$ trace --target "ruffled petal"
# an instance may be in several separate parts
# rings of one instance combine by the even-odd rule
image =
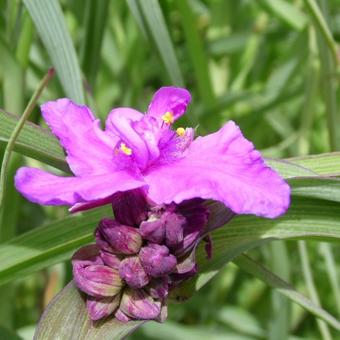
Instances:
[[[253,144],[244,138],[239,128],[233,122],[229,122],[216,133],[203,137],[199,137],[189,146],[186,157],[168,165],[155,167],[149,171],[145,178],[146,183],[149,184],[148,196],[158,204],[174,202],[179,203],[184,200],[196,197],[221,201],[228,207],[238,214],[252,214],[272,218],[279,216],[287,210],[290,202],[290,189],[287,183],[272,169],[266,166],[259,152],[255,150]]]
[[[183,88],[173,87],[162,87],[157,91],[153,97],[151,102],[148,108],[147,115],[153,116],[159,119],[168,112],[172,114],[175,121],[185,113],[187,107],[191,101],[191,97],[190,92]]]
[[[54,135],[56,135],[67,152],[67,161],[73,173],[79,176],[101,174],[111,172],[114,167],[112,159],[115,145],[118,139],[104,133],[100,128],[100,122],[94,116],[88,107],[78,105],[66,98],[45,103],[41,107],[42,114],[46,122],[51,129]]]
[[[130,157],[134,159],[141,168],[145,167],[149,158],[148,148],[144,140],[134,127],[133,124],[142,120],[143,114],[133,109],[127,108],[121,107],[123,108],[117,108],[111,111],[106,121],[106,131],[109,133],[119,137],[119,139],[125,144],[123,145],[132,150]],[[118,144],[118,152],[120,146]]]
[[[15,184],[18,191],[29,200],[36,203],[47,205],[73,205],[80,202],[85,202],[103,199],[119,191],[124,191],[133,189],[145,185],[142,181],[136,179],[131,175],[125,171],[113,172],[106,174],[81,177],[59,177],[39,169],[24,167],[18,170],[15,179]]]

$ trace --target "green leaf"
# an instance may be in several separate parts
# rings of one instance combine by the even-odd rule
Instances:
[[[307,18],[305,14],[298,9],[297,7],[285,0],[262,0],[261,2],[268,10],[286,23],[294,29],[299,31],[303,30],[306,26],[307,22]]]
[[[176,3],[180,12],[181,16],[181,20],[183,27],[189,54],[193,64],[194,72],[197,82],[199,93],[202,100],[206,107],[211,107],[214,103],[214,96],[208,67],[209,63],[205,53],[199,32],[197,28],[196,18],[190,5],[188,1],[177,0]]]
[[[31,16],[33,21],[50,57],[59,77],[66,95],[73,100],[80,104],[84,104],[84,95],[80,68],[77,59],[76,52],[66,25],[60,5],[58,0],[51,0],[47,1],[41,0],[24,0],[24,3]]]
[[[94,87],[97,74],[101,59],[101,48],[104,34],[104,30],[106,25],[107,20],[107,15],[109,12],[109,0],[93,1],[86,1],[86,7],[85,28],[86,26],[85,36],[88,38],[83,40],[82,53],[81,52],[83,70],[87,77],[87,79],[91,86]]]
[[[68,167],[65,159],[65,155],[63,150],[55,136],[46,129],[44,129],[32,123],[26,122],[15,144],[15,151],[43,162],[65,171],[68,171]],[[15,127],[20,117],[6,112],[0,109],[0,142],[8,142],[11,134]]]
[[[73,215],[41,227],[32,230],[0,246],[0,258],[4,260],[0,266],[0,284],[7,282],[13,279],[22,277],[37,270],[44,268],[69,258],[73,251],[85,244],[93,242],[93,232],[101,218],[112,215],[111,208],[105,207],[74,215]]]
[[[166,69],[169,77],[174,85],[183,86],[184,84],[183,78],[171,39],[161,8],[157,0],[141,1],[135,0],[137,1],[129,1],[130,9],[132,6],[133,13],[136,13],[136,9],[138,8],[140,14],[137,18],[143,18],[144,26],[155,44],[159,52]],[[140,19],[138,19],[139,23]]]
[[[338,176],[340,175],[340,152],[333,152],[331,153],[322,153],[324,154],[306,156],[287,159],[290,163],[299,165],[308,169],[314,172],[319,175]]]
[[[335,329],[340,330],[340,322],[331,315],[326,311],[295,290],[290,284],[286,282],[266,268],[256,261],[246,255],[242,255],[235,259],[233,262],[241,268],[250,274],[258,278],[276,290],[301,306],[316,316],[325,321],[330,325],[332,325]]]
[[[292,178],[288,181],[292,189],[292,194],[295,196],[310,197],[317,198],[334,201],[336,202],[340,202],[340,179],[336,178],[312,177],[308,177],[304,178]]]
[[[104,340],[121,339],[125,337],[144,323],[141,321],[132,321],[124,324],[114,319],[99,321],[94,324],[88,317],[85,303],[78,290],[74,286],[72,281],[53,299],[44,312],[37,328],[34,339],[39,340],[70,339],[100,339]]]

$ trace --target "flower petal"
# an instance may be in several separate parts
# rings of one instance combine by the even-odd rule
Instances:
[[[142,168],[144,168],[149,158],[149,152],[146,143],[140,135],[134,128],[133,123],[139,121],[143,118],[143,114],[135,110],[130,108],[117,108],[111,111],[106,121],[106,131],[119,137],[119,138],[132,152],[131,156],[138,164]]]
[[[67,154],[67,161],[73,173],[79,176],[98,174],[110,172],[114,167],[112,160],[113,151],[118,139],[105,134],[99,127],[99,120],[96,120],[89,108],[85,106],[78,105],[66,98],[54,101],[50,101],[41,106],[42,115],[54,134],[58,137]]]
[[[149,185],[149,197],[158,204],[174,202],[179,203],[187,199],[198,197],[205,199],[214,199],[222,202],[237,214],[252,214],[272,218],[279,216],[287,210],[290,200],[290,189],[287,183],[272,169],[266,166],[259,152],[255,150],[253,144],[244,138],[240,130],[233,122],[229,122],[216,133],[203,137],[197,138],[190,146],[185,157],[171,164],[152,168],[144,179]]]
[[[110,196],[116,192],[128,190],[143,186],[143,182],[135,178],[128,173],[124,171],[111,172],[106,174],[81,177],[59,177],[39,169],[24,167],[18,170],[15,179],[15,184],[18,191],[29,200],[36,203],[48,205],[73,205],[76,203],[102,199],[106,197]]]
[[[172,87],[163,87],[158,90],[153,97],[151,102],[148,108],[147,115],[153,116],[159,119],[165,114],[169,111],[173,116],[174,120],[175,120],[182,116],[185,112],[187,107],[191,100],[191,96],[189,92],[185,88]]]

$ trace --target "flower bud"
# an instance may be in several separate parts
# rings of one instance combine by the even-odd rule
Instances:
[[[122,295],[118,294],[116,295],[111,297],[99,298],[88,296],[86,303],[87,309],[89,313],[91,320],[95,321],[109,316],[110,315],[117,309],[120,303],[121,296]]]
[[[122,281],[117,270],[104,265],[103,262],[99,256],[98,246],[92,245],[90,246],[84,247],[75,253],[72,259],[74,281],[79,289],[92,296],[99,297],[106,297],[115,295],[121,290],[123,282]]]
[[[121,277],[130,287],[135,288],[139,288],[143,287],[148,284],[149,280],[149,279],[138,257],[130,257],[125,259],[120,263],[119,272],[119,273]]]
[[[130,288],[126,288],[124,292],[122,298],[120,306],[120,310],[127,316],[131,318],[143,320],[151,320],[156,318],[160,316],[161,310],[161,302],[156,301],[143,290],[142,289],[136,290]]]
[[[120,254],[131,255],[136,254],[142,246],[142,238],[137,228],[121,225],[116,221],[108,219],[103,219],[99,224],[95,234],[97,243],[102,249]]]
[[[131,320],[131,318],[124,314],[120,308],[116,311],[115,316],[115,318],[121,322],[124,323],[126,323]]]
[[[141,224],[139,229],[141,234],[143,238],[151,242],[159,244],[163,242],[165,235],[165,225],[164,220],[156,215],[152,215],[147,221],[143,221]]]
[[[176,266],[177,262],[176,258],[173,254],[169,254],[169,250],[166,246],[162,246],[157,244],[149,244],[148,246],[141,248],[139,255],[142,265],[144,269],[147,274],[153,277],[160,277],[169,273],[173,271]]]
[[[153,298],[161,300],[165,299],[167,297],[169,289],[168,281],[168,277],[162,277],[162,278],[150,280],[152,281],[147,285],[148,292]]]
[[[170,248],[175,247],[175,246],[180,244],[183,240],[184,227],[186,223],[186,221],[185,217],[176,213],[172,212],[165,212],[162,217],[163,217],[165,224],[165,231],[166,245]]]
[[[145,194],[142,189],[136,189],[123,192],[119,192],[113,195],[112,200],[112,206],[115,217],[117,221],[125,225],[134,226],[138,226],[141,222],[147,218],[147,208],[148,206]]]
[[[100,250],[100,256],[104,264],[108,266],[117,270],[119,269],[119,266],[122,259],[121,257],[115,254],[113,254],[104,250]]]
[[[78,288],[84,292],[92,296],[99,297],[106,297],[116,295],[122,289],[123,283],[119,275],[118,271],[107,266],[103,265],[91,265],[84,267],[73,265],[73,274],[75,282]]]

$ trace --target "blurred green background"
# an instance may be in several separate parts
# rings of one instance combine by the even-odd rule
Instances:
[[[0,0],[0,109],[21,115],[41,78],[53,64],[58,74],[43,93],[39,103],[67,96],[78,102],[86,102],[103,121],[112,107],[129,106],[144,112],[153,93],[159,87],[171,84],[188,88],[194,97],[188,113],[180,122],[181,126],[197,126],[199,135],[219,129],[229,119],[235,120],[245,134],[266,157],[283,158],[340,150],[339,87],[339,54],[335,41],[340,40],[340,0],[160,0],[128,1],[88,0],[51,1],[35,0]],[[130,339],[217,339],[323,339],[340,338],[334,331],[320,331],[313,317],[231,263],[188,302],[170,306],[169,320],[163,325],[148,323],[135,333]],[[254,256],[307,295],[310,290],[307,283],[314,282],[323,306],[335,315],[340,316],[339,265],[334,262],[340,255],[339,249],[320,243],[302,243],[276,242],[251,252]],[[70,263],[64,263],[20,279],[0,289],[0,339],[30,339],[42,310],[54,295],[71,278]],[[43,207],[27,202],[13,188],[12,181],[15,170],[24,163],[44,167],[36,161],[15,153],[11,161],[6,196],[1,241],[5,241],[33,228],[66,215],[67,209]],[[38,107],[29,119],[43,125]],[[0,156],[6,146],[0,143]],[[313,279],[307,277],[311,266]]]

